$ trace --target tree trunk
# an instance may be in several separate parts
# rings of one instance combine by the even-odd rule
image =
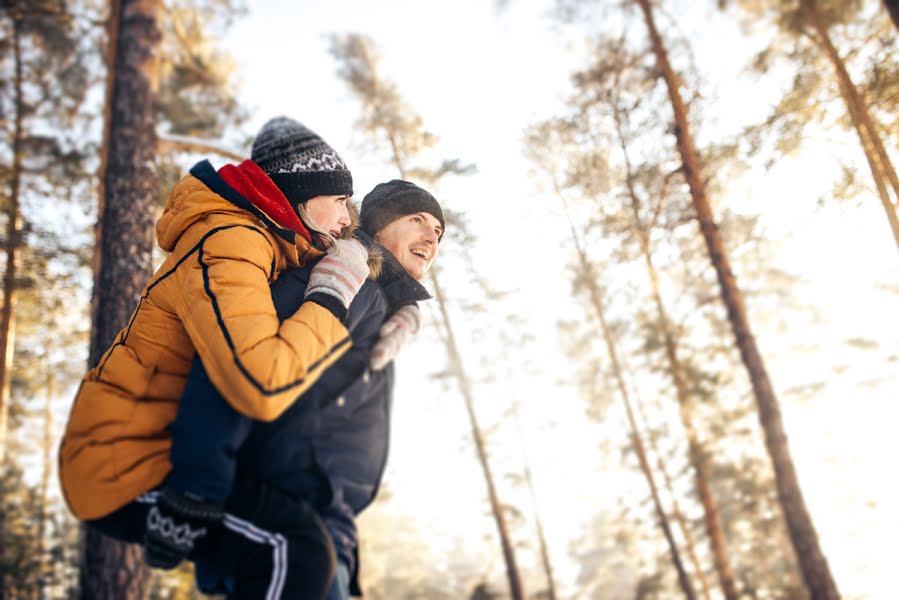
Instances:
[[[889,223],[896,242],[899,247],[899,215],[894,201],[890,199],[886,184],[886,180],[890,183],[895,198],[899,201],[899,179],[862,97],[852,81],[843,61],[830,39],[827,28],[821,20],[815,0],[801,0],[801,5],[813,27],[816,35],[815,40],[827,56],[834,68],[842,95],[846,104],[852,123],[858,135]]]
[[[724,596],[728,600],[739,600],[739,595],[724,537],[718,506],[710,488],[701,444],[696,429],[692,412],[692,404],[673,332],[673,327],[661,296],[658,274],[653,263],[647,228],[641,219],[639,210],[641,203],[633,184],[633,172],[622,130],[620,111],[615,106],[614,115],[620,143],[626,163],[626,180],[635,226],[651,285],[651,289],[663,337],[669,373],[674,383],[681,419],[687,438],[690,462],[694,472],[697,493],[703,508],[705,524],[712,550],[713,561]]]
[[[604,308],[600,293],[590,272],[586,257],[582,255],[582,265],[588,268],[586,275],[589,282],[591,299],[598,317],[614,374],[619,387],[619,392],[624,402],[633,446],[642,472],[647,481],[660,527],[668,544],[673,563],[677,572],[679,585],[687,600],[696,600],[696,593],[684,566],[666,513],[663,506],[634,414],[632,406],[618,359],[615,341],[605,319]]]
[[[53,400],[56,394],[55,389],[55,376],[53,368],[50,364],[48,350],[47,357],[45,391],[46,395],[42,449],[43,453],[43,465],[41,477],[39,502],[40,508],[38,530],[38,546],[39,550],[38,565],[39,590],[36,591],[38,598],[47,598],[49,594],[48,586],[53,579],[49,577],[50,571],[49,552],[46,538],[47,532],[47,523],[50,516],[49,502],[50,504],[49,489],[53,461],[55,456],[55,449],[53,431]]]
[[[100,177],[101,189],[98,217],[91,343],[89,363],[94,366],[126,323],[151,273],[152,201],[156,190],[154,160],[157,143],[155,131],[156,97],[158,74],[156,55],[161,36],[157,23],[161,10],[161,0],[119,0],[112,3],[109,25],[108,88],[103,152]],[[145,598],[149,592],[150,571],[144,562],[141,547],[121,544],[87,528],[81,574],[81,598],[128,599]]]
[[[20,244],[21,215],[20,202],[24,127],[23,74],[22,56],[21,58],[20,15],[13,15],[14,92],[14,122],[12,150],[13,154],[10,178],[9,205],[6,212],[7,221],[5,246],[4,250],[6,261],[3,283],[3,303],[0,312],[0,466],[4,464],[7,441],[10,388],[9,375],[14,355],[15,337],[15,303],[18,249]]]
[[[899,29],[899,0],[884,0],[884,4],[893,22],[897,29]]]
[[[774,467],[779,498],[804,580],[813,600],[837,600],[840,596],[825,557],[820,547],[817,535],[802,494],[789,450],[778,402],[750,328],[742,297],[707,199],[699,161],[689,129],[687,111],[679,90],[680,80],[671,67],[663,42],[656,28],[649,0],[636,0],[643,13],[658,67],[666,83],[674,114],[674,130],[686,180],[689,186],[700,227],[719,281],[722,296],[741,357],[747,370],[751,382],[768,451]]]
[[[569,219],[569,224],[592,304],[594,308],[596,317],[600,325],[613,373],[622,399],[625,405],[633,448],[637,456],[640,468],[648,484],[659,525],[668,544],[673,564],[677,572],[679,585],[687,600],[696,600],[696,594],[691,581],[684,566],[666,514],[664,509],[635,417],[618,355],[616,342],[606,321],[604,303],[587,255],[581,244],[573,224]],[[558,184],[554,179],[553,184],[555,192],[562,202],[567,214],[567,206]]]
[[[465,404],[469,418],[478,458],[483,470],[488,491],[488,497],[499,535],[508,578],[512,600],[525,600],[525,594],[512,543],[508,533],[504,511],[498,497],[481,430],[476,417],[469,379],[464,369],[447,310],[444,296],[435,272],[431,270],[430,275],[446,335],[445,340],[453,374],[457,379]],[[406,179],[405,166],[399,153],[397,139],[392,131],[387,131],[388,142],[391,148],[393,162],[399,173],[401,179]]]
[[[677,500],[677,496],[675,492],[673,482],[666,464],[656,442],[655,437],[647,425],[648,422],[641,408],[640,402],[635,403],[644,428],[649,433],[647,434],[650,450],[655,454],[657,469],[661,473],[666,490],[672,499],[671,513],[679,528],[683,537],[689,559],[693,567],[695,576],[699,579],[703,600],[711,600],[711,595],[709,583],[699,560],[693,535]]]
[[[447,348],[453,372],[459,384],[469,418],[478,458],[485,477],[490,504],[499,535],[509,583],[511,598],[515,600],[522,600],[526,598],[512,543],[505,520],[505,515],[496,490],[483,437],[475,414],[471,389],[468,377],[464,369],[447,310],[444,296],[435,273],[431,271],[430,273],[435,295],[445,328]]]
[[[522,449],[522,462],[524,466],[524,472],[525,482],[531,499],[532,507],[535,517],[535,522],[542,565],[547,584],[547,600],[557,600],[553,570],[547,544],[539,505],[531,471],[529,466],[530,462],[526,451],[527,445],[521,424],[521,420],[517,404],[512,407]]]
[[[690,462],[694,472],[697,493],[703,509],[706,530],[711,545],[713,560],[724,595],[727,600],[738,600],[739,597],[726,545],[717,502],[714,497],[709,483],[701,444],[696,430],[692,413],[692,406],[671,329],[658,288],[657,275],[647,249],[643,250],[653,282],[653,292],[663,333],[670,375],[674,382],[683,426],[687,437]]]

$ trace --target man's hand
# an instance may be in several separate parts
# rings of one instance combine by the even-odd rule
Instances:
[[[370,367],[374,372],[382,369],[398,355],[400,351],[419,330],[421,322],[421,313],[417,306],[413,304],[400,307],[390,318],[384,322],[379,331],[379,338],[372,350],[370,360]]]
[[[200,544],[207,544],[220,534],[224,511],[223,504],[207,501],[193,495],[165,489],[160,495],[156,505],[152,506],[147,516],[144,544],[146,561],[152,567],[164,569],[173,569],[184,559],[188,557]]]
[[[348,240],[338,239],[335,244],[328,248],[326,255],[313,267],[305,294],[307,297],[314,293],[323,293],[337,298],[347,309],[369,275],[368,258],[368,252],[358,240],[352,239]]]

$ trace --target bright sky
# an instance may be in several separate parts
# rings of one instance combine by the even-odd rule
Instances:
[[[603,499],[643,484],[630,474],[599,470],[596,447],[607,431],[622,427],[614,410],[603,427],[587,422],[563,364],[556,321],[578,309],[568,301],[570,251],[559,246],[569,233],[556,201],[537,194],[520,151],[522,128],[556,113],[568,91],[568,75],[586,62],[576,35],[559,35],[545,15],[551,0],[511,1],[501,13],[488,0],[280,2],[251,0],[247,17],[234,25],[227,42],[242,70],[242,101],[252,109],[251,132],[272,116],[283,113],[303,121],[337,148],[353,170],[359,198],[377,182],[394,177],[383,157],[359,154],[361,135],[352,130],[359,106],[339,80],[324,35],[355,31],[372,37],[382,56],[381,69],[440,140],[442,154],[478,164],[478,175],[443,185],[437,194],[448,206],[466,213],[481,242],[476,255],[480,272],[498,288],[516,290],[515,301],[544,355],[534,360],[548,367],[508,386],[478,387],[478,398],[520,397],[524,402],[525,436],[564,597],[576,598],[576,568],[567,553]],[[753,323],[779,392],[818,376],[829,384],[811,403],[784,403],[784,416],[805,494],[839,584],[846,598],[893,599],[891,537],[899,528],[899,498],[889,482],[895,469],[887,460],[899,454],[893,426],[897,421],[899,340],[895,330],[895,297],[878,288],[899,283],[899,261],[879,206],[872,196],[857,206],[814,208],[817,197],[827,193],[836,164],[826,144],[811,144],[802,161],[785,161],[770,173],[753,172],[733,187],[728,203],[747,213],[763,213],[769,237],[777,241],[777,266],[806,277],[797,294],[822,311],[824,325],[807,324],[807,336],[798,335],[793,323]],[[493,525],[485,516],[483,480],[470,444],[461,399],[426,376],[443,366],[439,347],[423,339],[400,360],[389,479],[393,510],[407,514],[422,531],[435,561],[462,542],[474,557],[496,552]],[[747,119],[765,112],[760,83],[735,78],[735,59],[721,50],[740,37],[733,24],[715,13],[696,10],[684,16],[682,27],[718,33],[695,38],[694,50],[709,82],[720,82],[706,96],[718,95],[718,121],[730,125],[735,114]],[[494,450],[514,463],[520,452],[508,433],[496,435]],[[846,349],[849,338],[870,338],[883,344],[877,353]],[[496,421],[505,404],[482,401],[477,408],[485,423]],[[502,574],[501,562],[489,566],[491,578]],[[851,138],[840,151],[855,153]]]

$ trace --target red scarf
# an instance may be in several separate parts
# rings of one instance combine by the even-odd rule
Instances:
[[[236,166],[231,164],[225,165],[217,172],[227,184],[262,211],[278,225],[298,233],[310,243],[312,243],[311,235],[294,210],[285,196],[263,170],[254,161],[247,159]]]

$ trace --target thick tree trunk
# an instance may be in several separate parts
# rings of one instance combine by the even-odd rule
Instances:
[[[96,365],[117,334],[126,324],[151,273],[152,203],[155,192],[154,158],[157,145],[155,130],[155,103],[158,75],[156,55],[161,36],[157,23],[161,10],[161,0],[117,0],[111,6],[109,60],[110,78],[107,98],[105,140],[101,170],[101,196],[98,217],[95,283],[93,298],[93,324],[89,362],[91,366]],[[87,528],[81,574],[82,598],[130,599],[145,598],[149,590],[150,572],[143,560],[141,547],[120,544]]]
[[[434,291],[445,329],[447,348],[453,372],[459,384],[469,418],[478,458],[482,468],[486,482],[490,504],[500,539],[510,590],[512,600],[525,600],[525,594],[514,550],[505,520],[505,514],[497,493],[484,441],[475,413],[470,383],[463,366],[446,306],[445,298],[435,272],[430,272]]]
[[[14,122],[12,150],[13,154],[10,178],[9,205],[6,211],[5,270],[3,280],[3,303],[0,312],[0,466],[4,464],[7,441],[10,388],[9,375],[13,361],[15,341],[15,304],[18,250],[20,243],[21,216],[20,203],[24,126],[23,69],[21,52],[20,19],[19,15],[13,15],[14,90]]]
[[[678,575],[678,583],[687,600],[696,600],[696,593],[681,558],[679,550],[672,532],[668,517],[664,509],[635,416],[619,358],[615,339],[606,321],[604,303],[588,257],[581,244],[573,224],[569,220],[572,236],[588,288],[588,293],[601,329],[612,369],[627,415],[633,448],[637,456],[640,469],[647,481],[659,525],[667,542],[672,561]],[[567,211],[567,205],[558,183],[553,181],[554,189]]]
[[[834,68],[841,92],[853,125],[858,135],[895,240],[899,247],[899,216],[895,202],[889,195],[886,182],[889,182],[895,199],[899,201],[899,178],[880,137],[878,130],[874,124],[863,98],[852,81],[843,61],[831,40],[827,28],[821,20],[815,0],[801,0],[801,4],[815,32],[814,38],[829,59]]]
[[[714,565],[726,600],[738,600],[739,596],[721,523],[720,512],[709,483],[701,443],[696,429],[692,412],[692,404],[673,332],[673,327],[661,296],[658,274],[653,263],[648,231],[640,215],[640,202],[633,184],[633,173],[622,131],[621,116],[616,106],[615,119],[620,143],[626,162],[626,181],[635,225],[650,282],[658,319],[662,330],[669,374],[674,384],[682,423],[687,439],[690,462],[693,469],[697,493],[703,508],[705,525],[711,546]]]
[[[750,328],[743,300],[707,199],[698,156],[690,133],[686,107],[680,93],[680,80],[671,67],[663,42],[656,28],[649,0],[636,0],[643,13],[659,70],[666,83],[674,114],[674,130],[686,180],[690,190],[700,227],[721,287],[721,293],[743,362],[749,374],[768,451],[774,467],[779,498],[804,580],[813,600],[837,600],[840,596],[825,557],[820,547],[817,534],[804,500],[789,450],[778,402]]]

